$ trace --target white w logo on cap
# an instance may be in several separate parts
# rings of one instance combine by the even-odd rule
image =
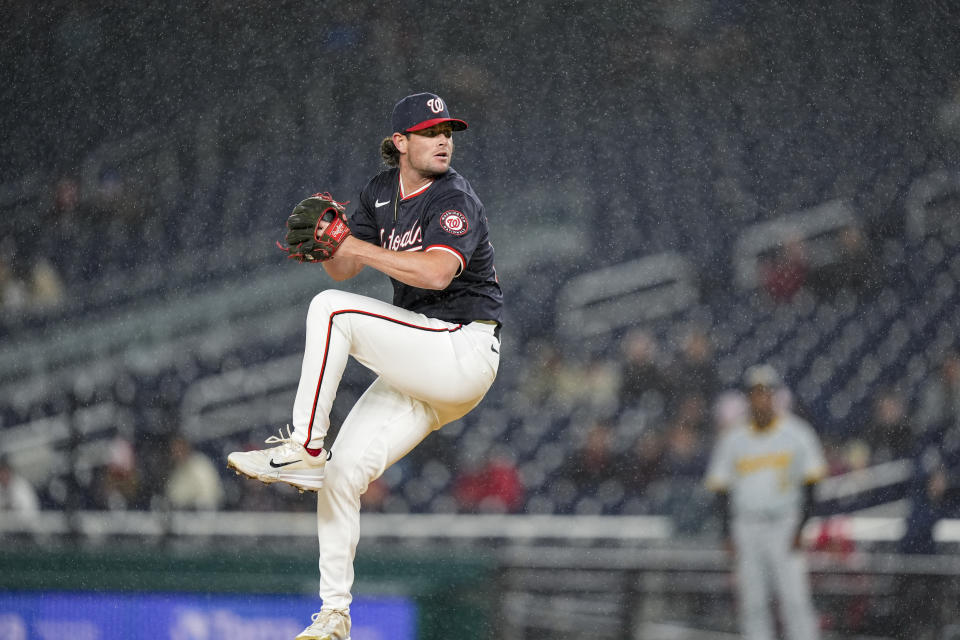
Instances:
[[[438,97],[436,98],[432,98],[426,102],[433,113],[439,114],[445,109],[444,104],[442,100]]]

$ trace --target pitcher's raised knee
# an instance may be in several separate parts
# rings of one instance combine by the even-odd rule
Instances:
[[[311,315],[321,314],[330,316],[333,312],[350,307],[349,298],[349,294],[335,289],[327,289],[316,294],[311,301],[309,311]]]

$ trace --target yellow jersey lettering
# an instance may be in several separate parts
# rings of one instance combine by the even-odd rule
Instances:
[[[779,470],[783,470],[789,467],[792,461],[793,454],[789,452],[776,452],[754,456],[746,456],[738,458],[736,462],[736,470],[738,475],[742,476],[754,473],[768,469]]]

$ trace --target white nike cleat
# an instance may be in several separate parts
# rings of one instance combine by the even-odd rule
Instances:
[[[311,456],[301,444],[293,440],[288,425],[286,437],[280,429],[280,436],[272,436],[266,440],[266,444],[280,444],[271,448],[246,452],[234,452],[228,455],[228,467],[238,472],[265,483],[284,482],[304,491],[316,491],[322,488],[325,474],[325,465],[328,458],[327,451],[323,450],[319,456]]]
[[[351,619],[349,613],[344,610],[331,609],[323,610],[312,615],[312,624],[299,634],[294,640],[350,640]]]

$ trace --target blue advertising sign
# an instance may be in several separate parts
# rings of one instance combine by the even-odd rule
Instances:
[[[168,593],[36,592],[0,592],[0,640],[190,640],[270,640],[293,638],[310,623],[312,613],[320,609],[318,598],[302,596]],[[357,597],[351,605],[352,628],[351,640],[416,640],[416,610],[413,601],[400,597]]]

